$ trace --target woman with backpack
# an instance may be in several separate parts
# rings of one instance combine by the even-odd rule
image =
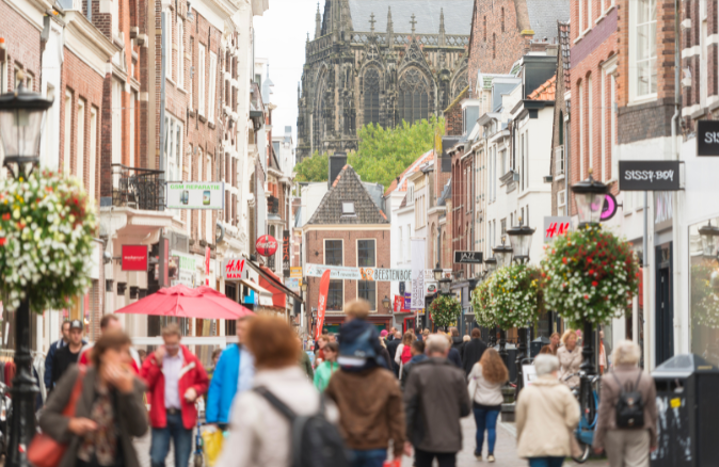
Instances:
[[[603,376],[601,382],[600,402],[598,410],[598,419],[594,435],[593,448],[598,455],[605,449],[610,465],[649,466],[649,455],[657,446],[657,423],[656,388],[652,377],[637,366],[641,356],[641,349],[636,343],[627,340],[620,343],[612,353],[613,370]]]
[[[234,402],[230,419],[229,435],[223,443],[223,449],[215,467],[289,467],[293,465],[293,456],[300,456],[303,460],[298,464],[303,467],[309,450],[317,448],[310,443],[298,443],[300,452],[293,452],[293,425],[289,415],[296,417],[318,415],[308,425],[321,436],[313,439],[322,441],[327,449],[316,451],[320,458],[316,465],[327,465],[327,457],[340,452],[343,457],[344,463],[335,459],[331,462],[335,465],[347,465],[341,437],[336,428],[339,416],[335,405],[328,400],[321,406],[321,397],[302,369],[297,364],[300,349],[296,342],[296,333],[283,319],[269,316],[257,316],[251,320],[247,330],[245,343],[255,359],[256,372],[252,383],[253,389],[239,393]],[[328,442],[325,436],[328,430],[333,433],[340,444]]]
[[[403,335],[402,342],[398,347],[395,356],[395,362],[399,367],[399,375],[401,379],[401,375],[402,377],[403,366],[409,362],[413,356],[411,350],[411,346],[415,339],[415,335],[411,332],[408,331]]]
[[[483,352],[482,357],[473,367],[469,375],[469,394],[473,402],[473,412],[477,428],[476,437],[475,457],[481,461],[482,457],[482,450],[485,429],[487,432],[487,438],[488,450],[487,461],[491,463],[495,462],[494,451],[496,440],[496,425],[503,401],[502,388],[509,378],[508,371],[502,359],[494,348],[489,348]]]

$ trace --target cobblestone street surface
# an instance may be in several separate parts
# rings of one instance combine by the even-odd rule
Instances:
[[[496,466],[509,467],[528,467],[528,462],[524,459],[519,458],[516,453],[515,426],[510,423],[499,423],[497,429],[497,442],[495,448]],[[486,438],[484,443],[483,462],[477,461],[474,456],[474,449],[475,425],[472,417],[468,417],[462,420],[463,434],[463,449],[457,456],[457,467],[469,467],[487,465],[486,458],[487,453]],[[150,467],[149,451],[150,443],[149,430],[146,436],[136,440],[136,446],[140,460],[141,467]],[[610,465],[606,460],[592,460],[582,465],[594,467],[602,467]],[[402,467],[413,467],[413,458],[404,457]],[[166,467],[174,467],[174,458],[171,452],[167,459]],[[574,467],[581,465],[568,460],[564,465]]]

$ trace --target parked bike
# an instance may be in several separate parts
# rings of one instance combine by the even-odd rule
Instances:
[[[581,454],[577,456],[571,456],[574,461],[581,464],[587,461],[591,453],[591,447],[593,443],[594,433],[598,418],[599,395],[596,387],[601,375],[596,375],[590,378],[585,372],[581,371],[567,376],[565,382],[575,376],[580,376],[580,386],[570,388],[577,399],[580,406],[580,420],[575,431],[575,437],[581,449]],[[592,389],[582,394],[582,390],[583,384]]]

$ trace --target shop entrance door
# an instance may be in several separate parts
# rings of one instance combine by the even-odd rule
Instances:
[[[655,349],[655,365],[657,366],[670,358],[674,355],[673,342],[673,309],[672,278],[672,245],[670,241],[669,243],[656,247],[655,251],[656,275],[656,298],[655,321],[655,334],[656,338]]]

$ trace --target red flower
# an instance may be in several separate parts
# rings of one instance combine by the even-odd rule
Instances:
[[[6,244],[7,240],[6,238],[0,238],[0,246],[4,246]]]
[[[594,275],[595,271],[592,269],[591,268],[588,272],[590,276],[593,275]]]
[[[585,301],[586,300],[590,299],[589,298],[589,297],[586,293],[584,296]]]
[[[598,286],[598,282],[596,281],[592,281],[592,285],[593,287],[597,287]]]
[[[2,220],[6,221],[10,220],[11,216],[11,214],[10,213],[6,213],[2,215]]]
[[[73,201],[76,206],[78,204],[78,200],[76,197]]]
[[[592,258],[587,258],[587,263],[591,263],[590,264],[592,263]]]
[[[567,258],[565,257],[564,256],[562,260],[563,264],[567,264]]]

